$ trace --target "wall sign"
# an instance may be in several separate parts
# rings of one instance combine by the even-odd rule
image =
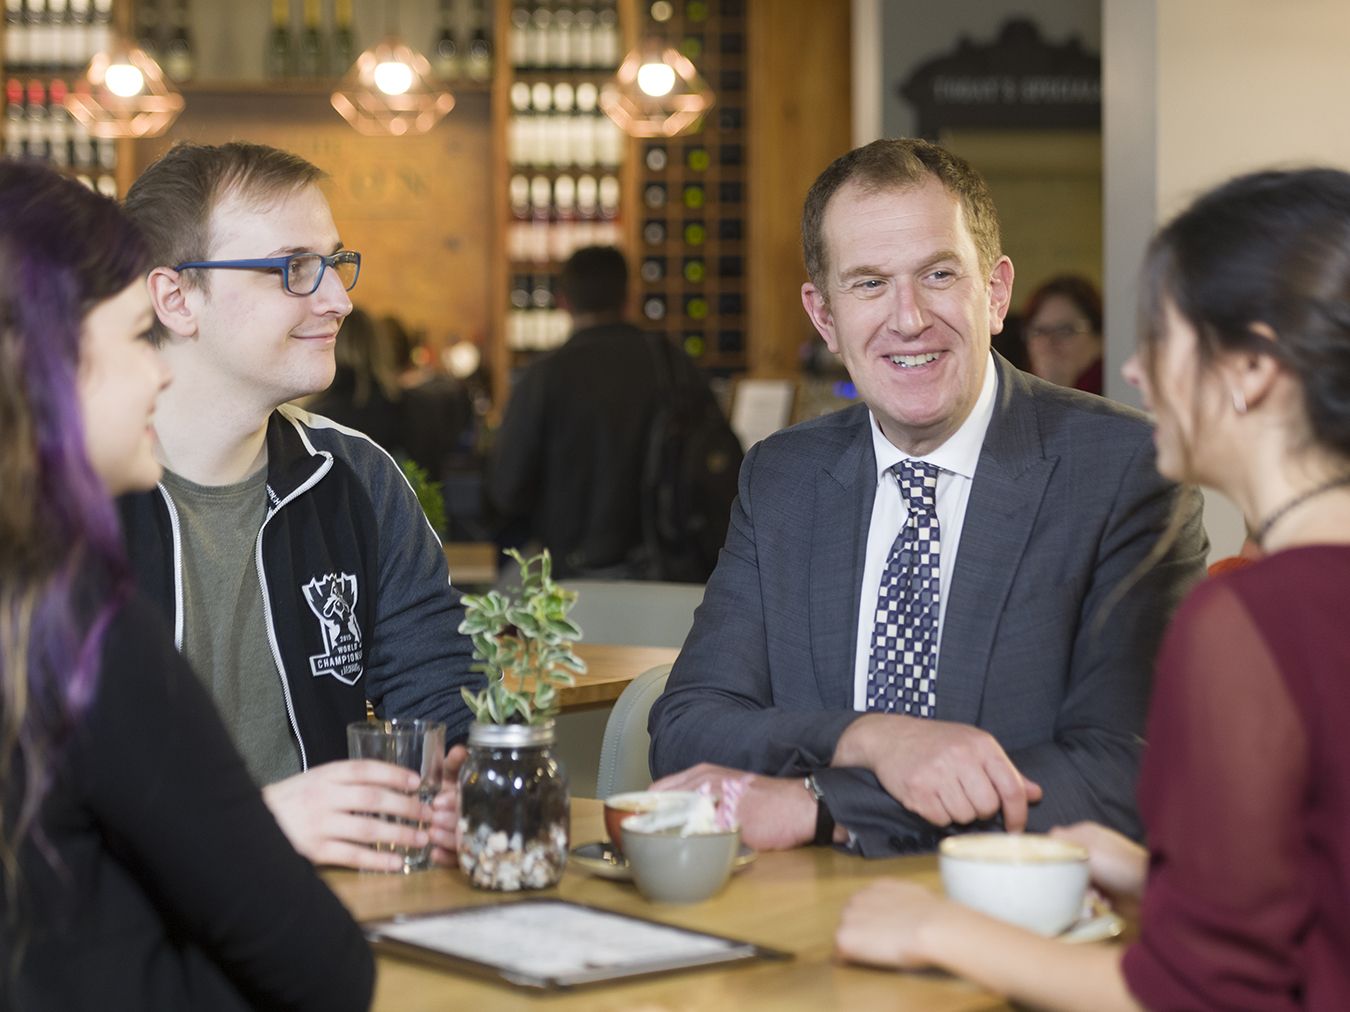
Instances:
[[[993,41],[980,45],[963,36],[953,50],[921,64],[909,78],[896,83],[894,91],[914,107],[920,136],[936,138],[941,130],[950,128],[1099,129],[1101,116],[1101,82],[1100,55],[1087,50],[1076,37],[1060,45],[1047,42],[1034,22],[1019,18],[1006,21]]]

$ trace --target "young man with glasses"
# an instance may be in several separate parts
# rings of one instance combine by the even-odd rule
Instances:
[[[452,787],[436,800],[434,814],[415,799],[416,775],[388,764],[346,761],[345,725],[364,718],[367,699],[382,716],[444,719],[449,741],[464,738],[470,717],[459,690],[480,680],[469,672],[471,644],[456,631],[463,613],[438,541],[395,462],[371,440],[287,403],[325,389],[334,378],[334,345],[360,271],[360,253],[345,248],[322,191],[320,169],[293,154],[260,145],[233,143],[220,146],[178,145],[147,169],[128,193],[126,208],[148,237],[154,264],[147,281],[157,318],[153,335],[175,378],[158,402],[154,426],[165,476],[156,490],[123,501],[123,519],[139,584],[164,608],[179,647],[207,685],[279,824],[299,851],[318,863],[395,870],[403,860],[386,845],[421,846],[428,834],[414,825],[431,822],[430,838],[442,852],[453,849],[456,800]],[[446,762],[453,771],[463,751],[456,748]]]

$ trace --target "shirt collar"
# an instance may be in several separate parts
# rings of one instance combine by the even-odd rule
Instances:
[[[968,479],[973,479],[986,433],[992,418],[997,389],[996,368],[991,353],[986,367],[981,390],[969,415],[955,433],[927,456],[912,458],[889,441],[881,430],[874,412],[869,412],[878,484],[882,481],[887,471],[896,464],[907,459],[923,460]]]

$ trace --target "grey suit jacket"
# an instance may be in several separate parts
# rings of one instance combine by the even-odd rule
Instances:
[[[937,719],[973,724],[993,734],[1022,773],[1041,784],[1046,797],[1030,811],[1031,829],[1091,818],[1139,836],[1134,795],[1153,660],[1167,619],[1187,587],[1203,573],[1206,546],[1198,495],[1167,482],[1156,473],[1150,423],[1142,414],[1099,397],[1060,388],[1028,376],[995,355],[999,391],[969,497],[945,615],[937,674]],[[745,459],[726,543],[684,648],[650,717],[652,770],[659,777],[705,760],[777,777],[815,772],[831,812],[865,855],[931,848],[942,833],[890,797],[869,770],[829,768],[839,737],[858,714],[852,707],[859,594],[876,479],[867,408],[859,405],[773,435],[753,448]],[[1155,564],[1143,565],[1175,514],[1177,538]]]

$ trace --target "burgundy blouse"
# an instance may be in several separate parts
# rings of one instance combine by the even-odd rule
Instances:
[[[1159,658],[1138,798],[1150,845],[1150,868],[1141,910],[1140,939],[1124,955],[1123,967],[1129,990],[1149,1009],[1350,1009],[1350,607],[1350,545],[1294,548],[1206,581],[1184,602],[1167,634]]]

